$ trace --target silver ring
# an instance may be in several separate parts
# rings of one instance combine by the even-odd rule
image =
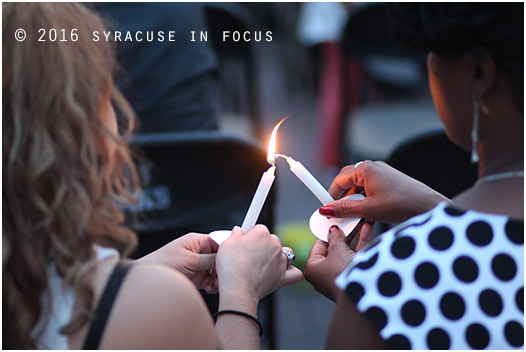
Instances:
[[[358,162],[353,166],[356,168],[361,164],[364,162],[362,161]]]
[[[295,255],[289,251],[285,250],[282,250],[282,253],[286,256],[287,260],[287,266],[291,266],[292,264],[295,260]]]
[[[217,276],[216,273],[214,269],[210,269],[207,271],[207,275],[214,279],[218,277]]]

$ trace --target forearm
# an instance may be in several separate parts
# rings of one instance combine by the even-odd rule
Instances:
[[[259,328],[255,322],[248,318],[237,314],[220,314],[217,318],[216,328],[224,349],[260,349],[260,343]],[[258,301],[248,295],[235,295],[229,294],[220,295],[219,306],[219,311],[228,310],[234,310],[247,313],[257,318]]]
[[[435,207],[438,203],[443,202],[450,202],[452,201],[440,193],[431,188],[426,185],[422,184],[423,185],[422,190],[420,194],[417,198],[419,200],[419,204],[416,213],[413,215],[417,215],[425,212]]]

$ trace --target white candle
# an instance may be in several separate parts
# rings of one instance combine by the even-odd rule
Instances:
[[[244,234],[248,233],[249,231],[253,229],[259,216],[266,199],[273,183],[275,178],[275,172],[276,168],[273,164],[267,171],[263,173],[262,177],[256,191],[245,217],[241,227]]]
[[[299,162],[288,156],[284,156],[286,159],[290,167],[290,170],[302,181],[321,202],[324,206],[334,201],[332,197],[328,192],[310,172]]]

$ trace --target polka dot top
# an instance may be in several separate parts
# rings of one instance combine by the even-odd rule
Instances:
[[[378,237],[356,255],[353,261],[336,279],[336,283],[357,305],[357,309],[372,321],[379,331],[381,337],[389,342],[392,347],[402,349],[503,349],[522,348],[524,343],[524,223],[504,216],[471,211],[460,211],[443,202],[433,209],[413,218]]]

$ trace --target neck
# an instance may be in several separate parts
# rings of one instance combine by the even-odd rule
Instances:
[[[479,178],[500,173],[524,170],[524,138],[523,129],[524,127],[522,118],[516,118],[517,123],[510,128],[502,129],[503,124],[500,126],[493,126],[492,131],[486,134],[480,142],[478,146],[479,161],[478,166],[478,174]]]

